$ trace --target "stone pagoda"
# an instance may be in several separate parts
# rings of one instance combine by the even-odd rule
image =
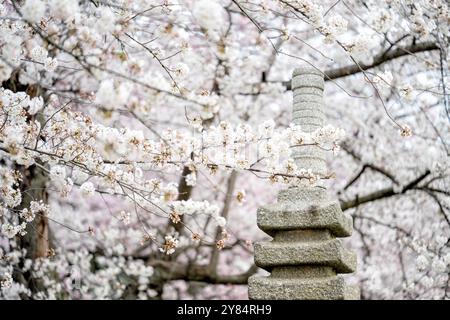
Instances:
[[[347,285],[341,273],[353,273],[356,269],[356,255],[344,247],[339,237],[349,237],[352,232],[352,218],[342,212],[339,202],[331,197],[324,186],[290,187],[278,193],[277,202],[258,209],[257,220],[259,228],[272,237],[272,241],[256,243],[254,247],[256,265],[270,272],[270,275],[265,277],[256,275],[249,278],[249,299],[307,299],[311,300],[330,299],[359,299],[359,288]],[[311,67],[302,67],[294,71],[292,80],[293,102],[293,123],[300,125],[303,131],[311,132],[323,126],[325,121],[323,101],[324,80],[323,73]],[[293,156],[299,168],[311,168],[314,173],[327,174],[326,152],[317,146],[294,146]]]

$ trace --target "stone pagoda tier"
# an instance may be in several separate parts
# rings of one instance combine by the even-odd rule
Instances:
[[[249,278],[249,298],[258,300],[273,299],[306,299],[310,300],[333,299],[359,299],[359,289],[346,284],[341,274],[355,272],[357,263],[355,254],[345,248],[339,238],[351,236],[352,230],[352,218],[342,212],[339,202],[331,197],[323,186],[301,187],[284,189],[278,194],[277,203],[258,208],[257,221],[259,228],[272,237],[272,241],[256,243],[254,247],[256,265],[271,273],[268,277],[254,275]],[[322,73],[311,67],[295,69],[293,74],[292,87],[294,98],[293,123],[300,125],[303,131],[311,132],[324,125],[325,119],[323,108],[323,94],[324,82]],[[294,156],[298,168],[311,168],[315,173],[323,174],[327,172],[325,151],[316,146],[295,147]]]

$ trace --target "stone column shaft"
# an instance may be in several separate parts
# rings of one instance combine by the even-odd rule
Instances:
[[[292,79],[293,105],[292,122],[300,126],[303,131],[310,133],[324,126],[325,122],[325,116],[323,102],[324,79],[322,74],[314,69],[307,69],[303,68],[294,70]],[[325,175],[327,171],[326,158],[326,152],[322,149],[316,146],[299,146],[293,148],[293,156],[299,168],[310,168],[316,173]]]

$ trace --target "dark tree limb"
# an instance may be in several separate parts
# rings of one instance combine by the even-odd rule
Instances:
[[[364,164],[360,170],[355,176],[355,177],[350,180],[342,190],[346,190],[358,180],[363,174],[366,170],[367,169],[372,169],[372,170],[382,174],[387,177],[393,182],[398,185],[398,183],[395,177],[385,170],[376,166],[369,164]]]
[[[393,187],[386,188],[361,196],[357,195],[354,199],[346,201],[340,201],[342,211],[344,211],[353,208],[360,206],[359,205],[374,201],[379,200],[406,193],[408,191],[413,189],[430,174],[430,170],[426,170],[425,172],[407,184],[399,191],[395,191]]]
[[[220,216],[228,220],[228,217],[233,197],[233,194],[236,183],[237,177],[237,172],[233,170],[228,179],[227,184],[227,190],[225,195],[224,204]],[[217,247],[213,247],[209,266],[211,273],[217,273],[217,267],[219,260],[219,256],[220,252]],[[217,226],[216,230],[215,241],[219,240],[220,238],[222,228]]]
[[[370,169],[383,175],[391,180],[394,184],[399,185],[399,183],[395,176],[387,170],[383,168],[373,164],[369,163],[363,163],[362,167],[354,177],[346,184],[342,190],[343,191],[337,192],[340,194],[341,192],[346,190],[356,182],[363,174],[366,170],[366,169]],[[359,155],[347,145],[345,143],[341,145],[342,149],[356,160],[361,163],[363,161],[360,155]]]
[[[375,56],[372,63],[368,64],[363,63],[359,63],[359,65],[351,65],[335,69],[329,70],[325,72],[325,80],[331,80],[347,76],[376,67],[384,63],[389,61],[406,55],[410,55],[421,52],[434,50],[438,50],[439,48],[436,43],[429,41],[431,42],[416,43],[408,46],[402,47],[379,54]]]
[[[438,205],[440,213],[441,213],[444,219],[450,228],[450,220],[446,213],[444,209],[444,207],[437,195],[436,196],[433,192],[426,188],[416,188],[419,190],[423,191],[429,195],[435,202]]]
[[[188,166],[184,166],[183,169],[182,173],[179,180],[178,187],[178,194],[177,201],[187,200],[190,199],[192,192],[193,187],[187,184],[186,178],[189,174],[193,173],[192,172]],[[183,227],[184,215],[180,217],[181,222],[173,225],[174,229],[178,232],[181,232]],[[169,224],[170,226],[170,221]]]
[[[417,53],[435,50],[439,50],[439,48],[435,42],[427,41],[429,42],[415,43],[403,47],[399,47],[396,49],[382,52],[375,56],[372,63],[365,63],[361,62],[357,64],[350,65],[334,69],[331,69],[324,72],[324,80],[329,81],[345,77],[365,71],[374,68],[392,60],[405,56],[410,55]],[[284,81],[283,84],[286,88],[286,90],[291,90],[291,81]]]
[[[219,275],[210,272],[210,268],[207,266],[200,266],[196,265],[188,266],[187,265],[171,261],[172,262],[158,260],[150,262],[150,265],[159,270],[162,280],[167,281],[178,280],[204,282],[211,284],[227,284],[246,285],[249,277],[256,273],[257,269],[256,265],[252,265],[248,270],[242,273],[234,275]]]

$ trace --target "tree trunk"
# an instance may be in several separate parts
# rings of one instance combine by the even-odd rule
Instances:
[[[50,248],[50,235],[48,218],[42,215],[36,215],[35,219],[29,223],[26,230],[27,234],[21,238],[21,246],[27,250],[27,257],[31,259],[43,258],[47,256]],[[28,168],[19,168],[23,176],[23,180],[21,186],[20,186],[23,198],[19,209],[29,208],[31,201],[40,201],[47,202],[48,196],[46,190],[46,184],[48,179],[41,170],[36,166],[32,166]]]

